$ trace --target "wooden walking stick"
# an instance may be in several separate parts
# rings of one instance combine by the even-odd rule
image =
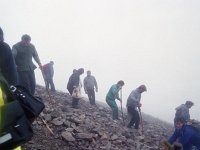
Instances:
[[[143,121],[142,116],[141,109],[142,108],[138,107],[140,115],[141,126],[142,128],[142,133],[144,133]]]
[[[48,130],[53,136],[54,134],[52,130],[44,119],[40,116],[40,118]]]
[[[125,126],[124,115],[123,114],[122,101],[122,88],[120,91],[120,96],[121,102],[120,100],[121,106],[121,110],[123,122],[123,126]]]

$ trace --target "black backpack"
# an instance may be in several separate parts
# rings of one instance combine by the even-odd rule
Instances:
[[[12,92],[10,92],[8,85],[6,81],[0,73],[0,88],[1,92],[0,101],[1,101],[0,106],[0,150],[9,150],[17,147],[26,142],[30,140],[33,135],[33,131],[31,127],[31,125],[25,114],[23,109],[18,101],[13,97]]]

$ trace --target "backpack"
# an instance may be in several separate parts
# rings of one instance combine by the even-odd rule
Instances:
[[[25,114],[23,109],[20,104],[12,95],[12,94],[9,89],[8,85],[6,81],[3,77],[0,71],[0,149],[3,150],[9,150],[17,147],[26,142],[30,140],[33,135],[33,131],[29,122]]]
[[[200,132],[200,121],[194,119],[190,119],[192,120],[189,120],[186,124],[193,127],[195,129],[199,132]]]

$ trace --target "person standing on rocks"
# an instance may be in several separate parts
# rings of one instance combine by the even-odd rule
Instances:
[[[108,105],[109,105],[112,110],[112,118],[113,120],[117,120],[119,119],[118,116],[118,107],[115,101],[115,99],[117,99],[121,102],[122,101],[119,97],[119,92],[122,88],[124,85],[124,81],[121,80],[117,82],[117,84],[112,85],[108,92],[106,96],[106,101]]]
[[[79,98],[74,97],[72,96],[74,89],[79,90],[80,90],[80,85],[79,87],[80,83],[80,74],[81,76],[84,72],[84,69],[82,68],[78,69],[77,71],[73,71],[73,73],[70,77],[67,85],[67,88],[69,92],[72,97],[72,108],[78,108],[78,106]]]
[[[134,124],[134,128],[136,129],[139,129],[140,117],[138,110],[139,108],[140,110],[141,104],[140,102],[141,98],[141,94],[145,91],[147,91],[147,89],[145,85],[140,85],[140,86],[131,92],[127,100],[127,108],[128,116],[129,114],[131,118],[129,123],[127,127],[127,128],[131,128]]]
[[[14,56],[17,69],[18,73],[19,80],[19,84],[23,86],[33,95],[34,95],[35,91],[36,83],[34,69],[35,71],[36,67],[33,63],[32,60],[33,57],[35,61],[36,61],[40,68],[41,70],[42,66],[42,65],[37,52],[34,45],[30,43],[31,39],[32,38],[28,35],[26,34],[21,37],[21,41],[14,45],[12,49],[13,56]]]
[[[183,118],[185,122],[189,121],[190,119],[189,109],[195,104],[191,101],[186,101],[185,104],[182,104],[176,108],[176,111],[174,120],[177,118]]]
[[[54,92],[55,92],[55,86],[53,81],[54,69],[53,67],[54,63],[55,62],[51,61],[50,62],[42,66],[42,70],[43,70],[44,77],[46,84],[46,89],[49,90],[49,86],[51,86],[51,91]]]
[[[95,77],[91,75],[91,71],[89,69],[87,72],[87,75],[84,79],[84,88],[85,92],[88,96],[88,98],[90,102],[91,105],[95,105],[96,104],[95,101],[95,91],[94,91],[95,89],[97,93],[98,92],[98,88],[97,83]]]

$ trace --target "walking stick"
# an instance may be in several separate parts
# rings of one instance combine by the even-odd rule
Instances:
[[[44,119],[40,116],[40,118],[48,130],[53,136],[54,134],[52,130]]]
[[[121,102],[120,100],[121,106],[121,110],[123,122],[123,126],[125,126],[124,115],[123,115],[122,102],[122,88],[120,91],[120,96]]]
[[[141,109],[142,108],[138,107],[140,115],[141,125],[142,129],[142,133],[144,133],[143,121],[142,116]]]

